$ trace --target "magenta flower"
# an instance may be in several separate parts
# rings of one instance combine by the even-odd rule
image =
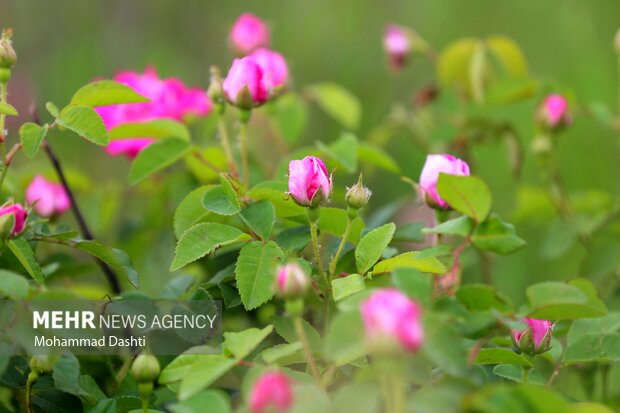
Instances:
[[[182,121],[191,116],[205,116],[209,114],[213,105],[204,90],[187,88],[178,78],[160,79],[153,68],[147,68],[144,74],[126,71],[118,73],[113,79],[130,87],[140,94],[150,99],[151,101],[145,102],[103,106],[95,108],[104,121],[105,126],[109,130],[121,124],[152,121],[158,119],[170,119],[178,121]],[[105,149],[111,155],[125,155],[131,158],[135,157],[140,151],[152,143],[154,139],[147,137],[137,137],[112,141]]]
[[[297,298],[303,296],[309,288],[310,284],[308,276],[300,266],[299,264],[292,262],[278,268],[276,276],[276,291],[278,295],[283,298]]]
[[[249,408],[252,413],[285,413],[289,411],[293,403],[293,392],[290,379],[283,373],[275,371],[265,373],[256,380],[250,392]]]
[[[448,203],[440,197],[437,188],[437,184],[440,173],[455,175],[466,176],[470,175],[469,167],[467,163],[449,154],[440,154],[438,155],[428,155],[420,176],[419,186],[420,196],[428,205],[432,207],[449,208]]]
[[[270,34],[268,26],[258,17],[251,13],[245,13],[238,17],[231,30],[230,35],[230,43],[235,50],[242,55],[247,54],[260,47],[268,47],[270,43]]]
[[[263,71],[259,64],[251,57],[248,56],[240,59],[235,59],[223,83],[223,89],[227,98],[232,104],[241,108],[248,109],[262,104],[268,100],[269,92],[263,80]]]
[[[287,63],[281,54],[272,50],[264,48],[260,48],[249,55],[260,67],[262,70],[262,81],[270,96],[277,94],[282,89],[288,84],[289,71]]]
[[[540,117],[544,125],[552,129],[570,124],[572,120],[569,110],[568,102],[564,96],[557,94],[551,94],[546,97],[540,109],[539,108]]]
[[[527,354],[537,354],[547,351],[550,347],[550,341],[554,324],[549,321],[530,318],[525,318],[521,321],[529,326],[523,330],[512,329],[512,336],[515,343],[520,350]]]
[[[399,70],[402,69],[412,49],[411,38],[408,30],[398,25],[391,24],[387,26],[384,34],[383,43],[384,49],[388,55],[391,67],[395,70]]]
[[[289,193],[297,204],[307,207],[314,207],[318,206],[323,202],[329,199],[332,188],[332,180],[322,160],[317,157],[309,156],[301,160],[292,160],[289,164]]]
[[[408,352],[415,351],[423,344],[424,334],[420,318],[421,310],[418,304],[410,299],[398,289],[391,288],[374,291],[361,305],[361,312],[365,328],[366,337],[371,347],[381,350],[391,350],[395,347]]]
[[[60,184],[48,181],[43,176],[36,176],[28,187],[25,194],[25,198],[28,204],[34,205],[35,210],[41,217],[50,217],[54,215],[59,215],[68,210],[71,206],[71,202],[63,186]]]
[[[14,223],[13,227],[11,231],[11,235],[15,236],[21,233],[25,228],[25,223],[28,216],[28,213],[22,205],[18,204],[11,204],[0,207],[0,216],[9,215],[13,215],[14,219]]]

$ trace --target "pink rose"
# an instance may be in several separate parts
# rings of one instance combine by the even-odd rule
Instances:
[[[419,185],[420,197],[424,199],[427,204],[432,207],[437,206],[443,208],[449,208],[448,203],[441,198],[437,190],[437,184],[440,173],[455,175],[466,176],[470,175],[469,167],[467,163],[449,154],[441,154],[437,155],[428,155],[421,173]]]
[[[364,324],[366,336],[369,344],[375,348],[383,350],[392,349],[396,347],[408,352],[414,351],[420,348],[424,339],[424,334],[420,318],[421,310],[419,306],[398,289],[391,288],[374,291],[361,305],[361,312]]]
[[[547,351],[550,347],[550,341],[554,324],[549,321],[530,318],[525,318],[521,321],[529,326],[526,329],[522,330],[513,329],[512,336],[515,343],[522,352],[529,354],[537,354]]]
[[[391,67],[396,70],[400,70],[404,65],[406,60],[410,53],[412,48],[410,35],[407,29],[391,24],[385,30],[383,41],[383,45],[385,50],[388,55]]]
[[[276,291],[278,295],[283,298],[294,298],[303,297],[310,286],[309,278],[299,264],[293,262],[280,267],[277,271],[276,278]]]
[[[64,188],[61,184],[55,183],[48,181],[43,176],[36,176],[27,188],[25,196],[27,203],[33,205],[36,212],[43,217],[50,217],[54,215],[59,215],[68,210],[71,206],[70,200]]]
[[[255,60],[248,56],[240,59],[235,59],[223,83],[223,89],[227,98],[233,105],[247,109],[263,104],[269,98],[269,92],[263,80],[263,70]]]
[[[545,126],[552,129],[568,125],[573,121],[569,112],[568,102],[564,96],[557,94],[552,94],[547,96],[539,110],[539,117],[543,124]]]
[[[13,227],[11,231],[11,235],[15,236],[21,233],[25,228],[25,223],[28,216],[27,212],[22,205],[18,204],[11,204],[0,207],[0,216],[9,215],[14,215],[14,223]]]
[[[230,43],[235,50],[242,55],[247,54],[260,47],[268,47],[270,43],[270,34],[268,26],[259,18],[253,14],[249,13],[245,13],[238,17],[231,30],[230,35]]]
[[[259,377],[253,385],[250,394],[249,406],[252,413],[285,413],[289,411],[293,403],[293,392],[290,379],[284,373],[277,372],[268,372]]]
[[[259,65],[262,70],[262,79],[264,87],[268,90],[269,95],[273,95],[286,86],[288,82],[289,71],[287,63],[283,56],[279,53],[266,48],[262,48],[255,51],[249,56]]]
[[[206,116],[211,112],[212,104],[204,90],[187,88],[178,78],[160,79],[153,68],[147,68],[144,74],[126,71],[120,72],[113,79],[130,87],[140,94],[150,99],[151,101],[145,102],[103,106],[95,108],[104,121],[105,126],[109,130],[121,124],[152,121],[158,119],[170,119],[182,122],[187,116]],[[153,138],[145,137],[138,137],[130,139],[113,140],[105,149],[112,156],[124,154],[130,158],[135,157],[140,151],[153,142]]]
[[[331,178],[322,160],[313,156],[308,156],[301,160],[294,160],[289,162],[289,193],[298,205],[309,207],[308,206],[316,207],[324,201],[328,200],[332,189],[332,183]]]

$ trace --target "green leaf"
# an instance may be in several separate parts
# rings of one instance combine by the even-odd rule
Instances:
[[[495,215],[491,215],[488,219],[477,226],[472,236],[472,242],[477,248],[497,253],[497,254],[506,255],[517,251],[525,246],[526,242],[517,236],[513,225],[505,222]]]
[[[333,320],[325,339],[325,355],[338,366],[349,363],[365,355],[364,334],[363,323],[359,312],[345,312],[337,315]]]
[[[502,64],[502,68],[512,75],[525,75],[527,72],[527,63],[524,55],[518,44],[510,38],[505,36],[491,36],[485,39],[486,47],[499,59]]]
[[[188,229],[194,225],[204,221],[210,212],[203,207],[202,200],[204,195],[213,185],[206,185],[198,188],[189,193],[181,202],[178,206],[175,212],[173,222],[175,234],[178,238]]]
[[[263,243],[256,241],[248,244],[243,247],[240,252],[235,271],[236,280],[242,302],[246,310],[250,310],[256,308],[272,298],[274,291],[273,286],[275,282],[275,278],[277,266],[284,261],[285,255],[273,241]]]
[[[228,396],[223,391],[213,389],[197,394],[183,402],[175,403],[169,406],[168,407],[172,413],[202,413],[206,412],[229,413],[233,410]]]
[[[57,106],[52,102],[50,101],[49,103],[48,101],[45,105],[46,110],[55,118],[57,118],[59,115],[59,110]]]
[[[480,350],[476,358],[476,363],[484,365],[489,364],[511,364],[531,367],[532,363],[520,355],[511,350],[502,348],[486,348]]]
[[[604,405],[595,403],[585,402],[577,403],[571,405],[570,413],[614,413],[610,408]]]
[[[44,276],[31,248],[27,241],[23,238],[15,238],[7,241],[7,245],[12,252],[28,273],[40,286],[44,286]]]
[[[536,370],[531,370],[529,378],[530,384],[540,384],[544,385],[513,385],[509,386],[504,383],[484,386],[479,390],[466,396],[462,404],[465,408],[459,410],[465,413],[567,413],[572,412],[564,395],[545,386],[545,381]],[[510,365],[495,366],[494,373],[502,377],[505,370],[512,370],[505,378],[515,381],[520,382],[522,375],[521,367]]]
[[[428,233],[450,235],[458,235],[462,237],[465,237],[470,234],[474,224],[471,219],[467,216],[460,216],[460,217],[440,223],[440,224],[433,228],[424,228],[421,232],[428,234]]]
[[[149,99],[137,93],[130,87],[112,80],[100,80],[88,84],[79,89],[73,96],[70,103],[72,105],[81,105],[94,107],[128,103],[145,102],[149,101]]]
[[[24,154],[30,159],[34,158],[38,152],[41,145],[47,133],[48,128],[47,124],[40,126],[34,123],[28,122],[22,125],[19,130],[20,142],[21,142]]]
[[[294,93],[286,93],[273,102],[275,121],[279,132],[285,139],[288,143],[293,144],[297,143],[307,121],[308,114],[306,103]]]
[[[367,233],[359,242],[355,250],[356,265],[359,273],[364,275],[377,262],[392,239],[396,228],[395,223],[388,223]]]
[[[310,95],[325,112],[346,127],[353,130],[358,128],[361,116],[361,105],[357,98],[347,90],[337,84],[325,82],[313,85],[309,89]]]
[[[300,341],[294,326],[293,322],[290,317],[277,316],[270,319],[277,332],[283,339],[292,344]],[[302,325],[311,348],[316,353],[321,347],[321,337],[314,327],[304,319],[302,319]]]
[[[105,146],[109,144],[109,136],[102,120],[95,110],[88,106],[69,106],[61,111],[56,121],[60,125],[74,132],[80,136],[100,146]]]
[[[169,119],[159,119],[146,122],[126,123],[117,126],[109,131],[110,140],[119,140],[138,137],[161,138],[175,138],[187,142],[191,142],[191,136],[188,127],[182,123]]]
[[[275,221],[276,216],[275,213],[275,208],[271,202],[267,200],[263,200],[249,205],[241,211],[240,216],[244,223],[263,240],[268,240],[271,235]]]
[[[182,235],[177,244],[174,258],[169,271],[174,271],[214,251],[218,248],[249,240],[250,236],[236,228],[228,225],[216,223],[200,223],[190,228]]]
[[[373,165],[392,173],[397,174],[401,174],[401,169],[395,160],[381,148],[368,142],[359,142],[358,147],[357,146],[359,160],[363,162],[364,165]]]
[[[299,251],[303,249],[307,246],[311,239],[310,230],[306,224],[305,226],[299,226],[287,229],[281,232],[276,236],[275,241],[285,252],[291,250],[295,251]]]
[[[361,291],[365,289],[365,283],[363,278],[358,274],[350,274],[345,277],[332,280],[332,289],[333,297],[334,301],[339,301],[357,292]]]
[[[184,155],[184,160],[188,168],[197,180],[202,183],[208,183],[216,181],[218,179],[220,171],[229,169],[225,153],[221,147],[217,146],[209,146],[211,147],[201,148],[195,147],[189,152]],[[208,159],[208,165],[203,161]]]
[[[422,350],[431,361],[448,374],[456,376],[462,376],[467,374],[468,369],[467,362],[469,346],[456,330],[453,324],[450,324],[436,314],[430,313],[426,313],[423,317],[425,340]]]
[[[474,176],[460,176],[440,173],[437,186],[438,191],[441,197],[453,208],[480,223],[484,221],[490,212],[492,200],[490,191],[486,183],[479,178]]]
[[[531,310],[527,317],[540,319],[555,320],[566,320],[582,318],[600,317],[606,314],[607,310],[604,304],[596,294],[596,291],[591,282],[585,279],[576,279],[567,283],[553,282],[546,282],[533,285],[526,290],[526,294]]]
[[[130,258],[124,251],[101,244],[95,241],[80,241],[75,244],[75,248],[82,250],[98,258],[110,266],[114,271],[118,275],[129,281],[136,289],[139,285],[139,281],[138,274],[134,268]]]
[[[447,271],[445,267],[437,258],[430,256],[422,256],[420,252],[414,251],[401,254],[389,259],[383,260],[373,267],[373,274],[380,274],[390,272],[400,268],[409,268],[424,272],[438,274],[443,274]]]
[[[608,334],[589,334],[581,337],[567,347],[563,356],[563,362],[569,364],[580,362],[613,362],[620,361],[620,334],[614,333]]]
[[[495,309],[503,313],[507,313],[512,311],[512,304],[508,298],[495,291],[492,287],[482,284],[468,284],[460,287],[456,294],[457,299],[468,309],[471,311],[488,311],[492,309]]]
[[[432,292],[432,277],[427,274],[424,274],[414,269],[408,268],[400,268],[393,271],[392,276],[394,285],[405,293],[410,297],[415,299],[425,306],[430,303]]]
[[[191,370],[193,365],[202,360],[205,356],[200,347],[192,347],[184,353],[178,356],[165,367],[160,374],[158,381],[161,384],[168,384],[180,381]],[[211,357],[207,355],[206,357]]]
[[[236,191],[230,179],[227,174],[221,173],[219,176],[221,184],[208,190],[205,194],[202,201],[204,207],[217,214],[226,216],[233,215],[239,212],[241,207]]]
[[[597,318],[575,320],[571,325],[567,335],[567,344],[570,345],[576,342],[580,338],[586,335],[595,334],[601,335],[620,332],[620,312],[611,312],[603,317]]]
[[[348,219],[346,210],[337,208],[321,207],[319,213],[319,220],[318,227],[321,232],[326,232],[335,236],[341,237],[345,230]],[[359,241],[361,233],[365,225],[361,218],[358,217],[354,219],[349,236],[348,241],[355,243]],[[307,217],[305,215],[301,217],[300,222],[307,223]]]
[[[185,375],[182,379],[179,388],[178,397],[180,401],[184,401],[204,390],[220,377],[229,371],[237,362],[236,360],[217,355],[207,355],[201,357],[198,361],[192,364],[190,369],[188,369]]]
[[[17,116],[18,114],[17,110],[11,105],[7,103],[3,102],[0,102],[0,115],[4,115]]]
[[[337,162],[338,166],[343,167],[347,172],[352,173],[356,171],[358,162],[357,157],[358,140],[356,136],[349,132],[343,132],[338,139],[329,145],[328,146],[319,141],[317,145],[325,154]]]
[[[186,142],[179,139],[165,139],[156,142],[148,146],[138,154],[131,165],[129,173],[129,181],[131,185],[134,185],[150,175],[171,165],[179,159],[190,149],[190,145]]]
[[[70,353],[64,353],[54,365],[52,375],[54,382],[56,388],[64,392],[78,396],[84,395],[85,393],[79,385],[80,371],[80,367],[77,357]]]
[[[281,344],[270,347],[266,349],[261,352],[261,358],[268,364],[272,364],[282,359],[284,359],[294,355],[300,353],[303,347],[301,342],[297,342],[290,344]]]
[[[273,325],[268,325],[262,329],[252,328],[239,332],[224,332],[224,349],[231,354],[238,360],[244,359],[247,356],[263,341],[264,341],[273,330]]]
[[[2,280],[0,283],[0,295],[7,296],[12,299],[17,300],[26,298],[29,288],[28,281],[20,275],[7,270],[0,269],[0,280]]]

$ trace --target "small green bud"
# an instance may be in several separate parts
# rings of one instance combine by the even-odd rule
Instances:
[[[360,174],[358,181],[355,185],[348,189],[345,198],[347,205],[351,208],[355,209],[359,209],[367,205],[372,193],[367,187],[363,186],[362,179],[362,175]]]
[[[221,114],[224,110],[225,104],[225,96],[223,91],[222,80],[221,75],[219,70],[216,66],[212,66],[210,72],[211,72],[210,83],[207,92],[208,95]]]
[[[52,364],[48,355],[36,355],[31,357],[29,364],[31,370],[37,373],[48,373],[52,371]]]
[[[11,38],[13,33],[12,29],[8,28],[3,30],[2,35],[0,39],[0,68],[10,69],[15,64],[17,60],[17,56],[12,44]]]
[[[135,358],[131,367],[131,372],[134,377],[138,383],[149,383],[154,381],[158,378],[160,371],[160,365],[158,359],[154,356],[145,354],[141,354]]]

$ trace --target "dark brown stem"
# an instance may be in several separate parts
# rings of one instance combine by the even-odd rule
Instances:
[[[67,180],[59,160],[55,153],[50,146],[49,142],[45,141],[43,145],[57,175],[71,203],[71,209],[77,222],[84,239],[89,240],[94,240],[94,237],[87,224],[81,211],[71,188]],[[114,294],[120,294],[121,290],[120,284],[116,273],[104,262],[96,258],[95,260],[107,279],[111,289]],[[40,124],[37,112],[33,109],[33,119],[36,124]]]

